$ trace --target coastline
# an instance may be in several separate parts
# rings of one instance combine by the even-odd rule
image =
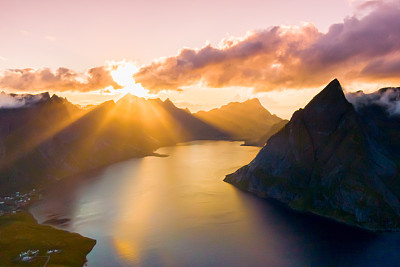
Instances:
[[[286,209],[296,213],[305,215],[314,216],[333,222],[357,229],[357,230],[364,231],[370,233],[376,234],[388,232],[400,232],[400,228],[374,228],[367,226],[362,226],[345,220],[341,220],[337,218],[332,217],[310,210],[303,210],[299,209],[279,200],[262,193],[255,191],[249,190],[241,185],[227,179],[226,180],[227,176],[234,175],[234,173],[225,176],[223,181],[248,194],[253,195],[262,199],[273,202],[277,204]]]
[[[25,210],[21,210],[14,213],[8,213],[0,216],[0,245],[2,249],[0,252],[0,261],[4,264],[8,266],[28,265],[35,266],[43,264],[82,266],[87,262],[86,257],[96,244],[96,240],[84,237],[77,233],[72,233],[64,230],[60,230],[48,225],[43,225],[38,223],[31,213]]]

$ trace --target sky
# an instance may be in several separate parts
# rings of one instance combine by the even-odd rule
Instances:
[[[331,80],[337,77],[346,90],[373,90],[383,86],[399,86],[400,68],[400,3],[384,1],[332,0],[320,1],[312,0],[296,1],[292,0],[270,1],[263,0],[227,1],[196,0],[190,1],[130,1],[116,0],[112,1],[6,0],[0,0],[0,90],[21,93],[35,93],[49,91],[66,97],[74,103],[90,104],[118,98],[125,93],[130,92],[139,96],[169,98],[179,106],[195,111],[217,107],[232,101],[243,101],[249,98],[258,97],[267,109],[283,118],[289,118],[294,111],[304,105]]]

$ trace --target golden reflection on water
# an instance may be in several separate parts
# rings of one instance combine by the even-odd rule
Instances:
[[[77,179],[80,185],[54,190],[55,198],[48,197],[30,209],[38,221],[43,222],[51,216],[71,219],[71,223],[59,227],[97,240],[97,244],[88,256],[88,266],[102,267],[137,266],[332,266],[377,266],[381,262],[383,253],[393,255],[388,259],[394,267],[399,261],[398,246],[400,235],[372,236],[329,222],[287,211],[279,205],[275,205],[245,193],[222,181],[225,175],[248,163],[259,150],[253,147],[240,147],[238,142],[212,142],[204,141],[163,148],[157,152],[170,155],[166,158],[152,157],[130,160],[108,167],[91,179]],[[372,258],[365,257],[372,254]]]
[[[191,266],[194,261],[205,265],[215,264],[219,261],[229,264],[231,259],[227,252],[236,255],[242,246],[251,247],[252,238],[259,236],[253,229],[253,222],[241,197],[237,195],[237,189],[222,181],[225,175],[250,162],[259,149],[254,147],[240,147],[240,142],[214,141],[201,141],[159,149],[158,153],[166,154],[170,157],[149,157],[131,160],[110,166],[85,185],[77,188],[76,197],[71,202],[73,212],[67,215],[72,221],[65,229],[96,239],[98,243],[88,257],[88,266]],[[246,262],[258,257],[252,250],[247,248],[240,260]],[[44,204],[35,208],[36,218],[45,217],[49,212]]]
[[[130,239],[126,239],[114,236],[113,240],[113,244],[118,254],[121,258],[129,259],[132,264],[138,264],[139,262],[139,250],[138,246],[134,243],[134,240]]]
[[[158,201],[158,196],[155,191],[152,190],[151,180],[136,178],[141,176],[146,168],[146,160],[142,160],[140,165],[135,167],[135,176],[130,179],[126,179],[124,184],[121,185],[121,192],[118,205],[119,211],[115,219],[114,229],[112,230],[114,239],[115,248],[120,257],[125,259],[132,263],[136,263],[139,261],[140,253],[139,249],[142,245],[143,240],[148,234],[148,227],[151,221],[151,217],[154,212],[155,206]]]
[[[224,175],[234,170],[243,164],[248,163],[258,150],[257,148],[247,148],[249,153],[232,154],[225,145],[214,141],[207,150],[207,142],[202,142],[203,145],[180,146],[164,148],[160,152],[171,156],[166,158],[158,158],[150,157],[142,159],[139,165],[135,165],[130,179],[125,179],[120,188],[117,200],[118,213],[113,221],[114,248],[120,257],[131,263],[138,262],[140,258],[140,248],[156,247],[161,246],[172,247],[170,255],[185,248],[181,246],[187,243],[196,236],[207,234],[204,230],[211,231],[217,230],[220,225],[234,224],[242,219],[244,210],[237,207],[242,205],[232,186],[222,182]],[[162,257],[165,264],[165,249],[158,252],[157,257]],[[182,243],[177,245],[181,248],[173,248],[175,242]],[[215,149],[217,145],[221,145],[221,149]],[[128,170],[125,175],[131,176]]]

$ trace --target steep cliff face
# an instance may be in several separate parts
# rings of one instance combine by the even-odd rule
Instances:
[[[385,127],[376,123],[383,119],[392,120],[386,116],[373,121],[356,110],[347,100],[338,81],[334,80],[316,96],[309,103],[306,107],[295,112],[290,121],[283,129],[269,139],[267,144],[250,164],[227,176],[224,180],[261,197],[274,198],[297,210],[313,213],[346,223],[373,230],[387,230],[400,229],[400,213],[399,190],[400,178],[398,172],[399,161],[394,153],[379,138]]]

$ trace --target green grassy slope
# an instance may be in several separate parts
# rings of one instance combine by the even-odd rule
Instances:
[[[48,259],[47,267],[54,266],[83,266],[86,260],[86,256],[92,249],[96,243],[95,240],[80,236],[79,234],[67,232],[43,225],[38,224],[30,214],[26,212],[20,212],[13,214],[7,214],[0,217],[0,266],[43,266]],[[27,262],[20,261],[20,253],[29,250],[39,250],[37,257],[33,257],[31,261]],[[58,253],[47,254],[48,250],[54,250],[58,250]]]

